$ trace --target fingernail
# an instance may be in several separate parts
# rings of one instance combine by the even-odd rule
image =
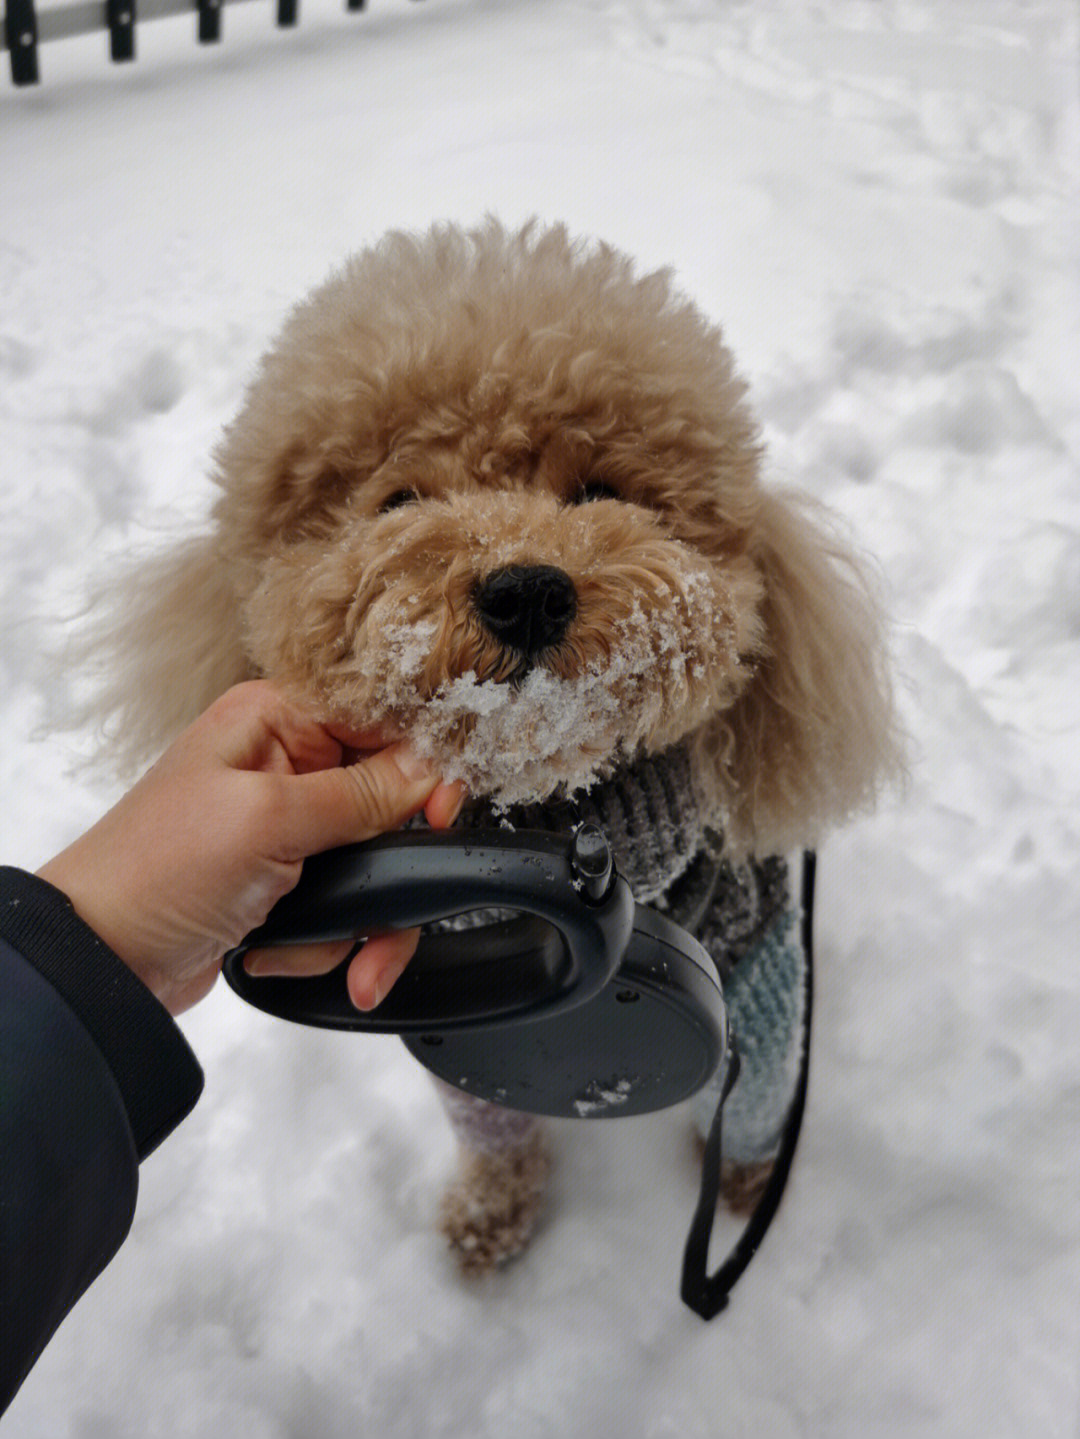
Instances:
[[[466,790],[463,786],[459,795],[449,815],[448,825],[451,826],[455,823],[461,812],[468,794]]]

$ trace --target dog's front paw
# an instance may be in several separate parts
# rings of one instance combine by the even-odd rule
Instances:
[[[751,1163],[723,1162],[721,1166],[720,1194],[725,1207],[735,1216],[746,1217],[752,1214],[763,1196],[773,1169],[774,1160],[767,1159]]]
[[[763,1160],[745,1162],[722,1160],[720,1176],[719,1201],[727,1211],[738,1217],[748,1217],[753,1213],[764,1194],[774,1167],[775,1159],[771,1157]],[[699,1165],[704,1161],[705,1141],[695,1129],[692,1137],[695,1155]]]
[[[551,1157],[544,1132],[537,1126],[523,1142],[488,1155],[462,1148],[460,1173],[442,1198],[441,1225],[464,1275],[480,1275],[506,1262],[527,1247],[538,1221],[551,1168]]]

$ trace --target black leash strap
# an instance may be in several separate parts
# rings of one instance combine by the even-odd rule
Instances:
[[[801,1127],[807,1092],[813,988],[812,938],[816,856],[808,851],[803,858],[802,893],[802,941],[805,959],[805,989],[800,1073],[779,1149],[765,1191],[729,1256],[713,1275],[708,1275],[708,1252],[720,1190],[722,1147],[722,1116],[724,1105],[736,1082],[740,1067],[737,1046],[732,1038],[721,1094],[706,1143],[698,1202],[684,1252],[681,1293],[684,1303],[707,1321],[726,1309],[731,1289],[752,1260],[778,1208],[789,1175]]]

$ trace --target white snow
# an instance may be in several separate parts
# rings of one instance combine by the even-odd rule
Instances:
[[[686,290],[721,323],[750,380],[778,480],[800,482],[839,509],[880,561],[896,618],[896,660],[916,756],[909,791],[823,847],[813,1082],[800,1152],[779,1217],[723,1316],[707,1327],[679,1305],[675,1276],[696,1187],[686,1115],[561,1124],[552,1216],[528,1256],[489,1283],[465,1287],[442,1252],[432,1215],[453,1151],[433,1089],[397,1042],[294,1029],[251,1012],[222,987],[182,1022],[207,1072],[207,1091],[192,1117],[146,1165],[130,1239],[61,1328],[4,1421],[10,1439],[405,1439],[786,1436],[1076,1436],[1080,1422],[1080,580],[1077,15],[1069,0],[427,0],[374,0],[360,17],[308,0],[296,32],[276,34],[269,5],[229,7],[217,49],[198,49],[186,19],[140,26],[137,64],[110,68],[102,35],[44,46],[39,91],[0,86],[0,533],[3,861],[33,868],[99,814],[111,790],[64,773],[77,743],[31,739],[61,692],[29,615],[73,607],[88,573],[205,513],[208,451],[289,303],[384,227],[537,214],[610,239],[650,266],[673,263]]]
[[[639,742],[654,734],[663,714],[662,699],[640,680],[665,665],[665,696],[675,713],[686,713],[689,669],[705,654],[724,652],[736,664],[729,620],[732,598],[703,571],[689,569],[673,581],[668,608],[648,618],[639,603],[612,627],[615,642],[608,656],[592,661],[579,676],[564,679],[538,667],[516,687],[493,680],[480,681],[473,669],[440,686],[431,699],[408,715],[408,735],[419,753],[434,760],[445,781],[462,780],[471,793],[493,799],[496,811],[548,800],[558,785],[568,794],[586,789],[598,778],[611,772],[613,760],[636,752]],[[392,696],[407,692],[408,668],[394,664]],[[720,815],[708,815],[702,823],[721,824]]]

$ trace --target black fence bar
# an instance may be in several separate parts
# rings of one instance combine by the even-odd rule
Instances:
[[[213,43],[219,41],[221,37],[221,0],[197,0],[198,10],[198,25],[197,36],[199,43]]]
[[[136,13],[136,0],[74,0],[70,4],[36,10],[34,0],[5,0],[4,26],[0,27],[0,51],[9,50],[12,79],[17,86],[39,82],[38,43],[77,36],[106,28],[110,33],[110,55],[115,61],[134,58],[134,38],[135,22],[188,14],[198,15],[197,39],[205,44],[221,38],[221,11],[225,4],[241,3],[241,0],[139,0]],[[277,24],[292,27],[299,19],[299,0],[276,0]],[[361,11],[366,8],[366,0],[345,0],[348,11]]]
[[[39,79],[37,52],[39,32],[33,0],[7,0],[3,36],[11,57],[12,80],[16,86],[37,83]]]
[[[110,34],[110,57],[114,62],[133,61],[135,54],[134,24],[135,16],[135,0],[106,0],[106,19]]]

